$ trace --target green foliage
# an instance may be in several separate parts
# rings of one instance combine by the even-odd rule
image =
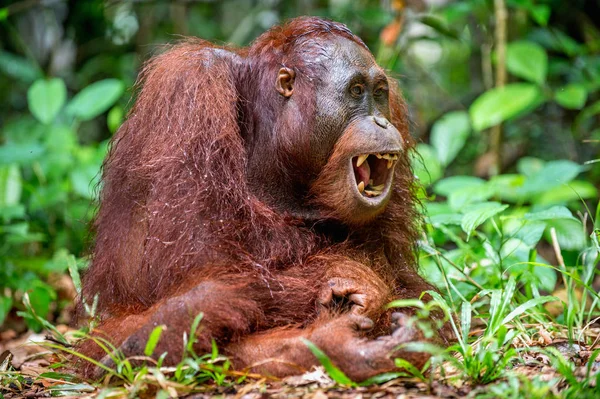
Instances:
[[[4,321],[13,306],[23,310],[18,299],[28,293],[31,310],[40,318],[26,317],[27,325],[38,332],[42,327],[41,319],[57,317],[66,302],[61,302],[54,287],[45,281],[51,276],[63,274],[69,269],[74,270],[86,264],[82,259],[78,261],[69,253],[82,254],[87,227],[86,223],[93,215],[92,201],[102,161],[106,153],[106,143],[83,145],[78,136],[79,121],[89,120],[103,113],[120,98],[123,92],[123,83],[115,79],[109,79],[92,84],[67,102],[67,91],[64,81],[59,78],[35,80],[27,91],[28,107],[34,118],[23,116],[7,123],[2,130],[0,153],[0,245],[0,324]]]

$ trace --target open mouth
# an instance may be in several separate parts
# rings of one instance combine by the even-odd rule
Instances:
[[[394,164],[398,159],[398,153],[374,153],[358,155],[352,158],[352,164],[357,187],[358,191],[365,197],[377,197],[383,194],[389,181]]]

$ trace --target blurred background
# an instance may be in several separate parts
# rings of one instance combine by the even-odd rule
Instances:
[[[436,201],[428,208],[439,224],[450,223],[446,215],[466,209],[472,201],[492,199],[525,211],[558,205],[567,207],[576,215],[582,215],[586,204],[596,204],[600,179],[600,1],[577,0],[307,0],[293,1],[271,0],[180,1],[148,0],[19,0],[0,2],[0,325],[0,342],[28,329],[41,330],[40,320],[22,317],[24,294],[28,294],[33,311],[54,323],[69,323],[70,304],[76,292],[67,271],[86,267],[87,223],[94,215],[97,177],[110,138],[127,114],[134,83],[141,64],[164,45],[187,35],[240,46],[246,45],[271,26],[298,15],[317,15],[343,22],[365,41],[381,65],[397,78],[409,105],[412,132],[418,143],[419,156],[415,156],[415,171],[426,189],[422,195]],[[563,249],[576,255],[589,244],[587,228],[566,218],[554,221]],[[437,244],[453,249],[455,245],[432,233]],[[486,252],[483,248],[471,248],[472,255]],[[556,278],[544,286],[552,291]],[[462,180],[446,179],[460,175]]]

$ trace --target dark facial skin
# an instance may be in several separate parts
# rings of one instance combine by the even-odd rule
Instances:
[[[389,119],[389,102],[387,77],[368,51],[354,42],[342,37],[337,37],[328,43],[326,50],[327,58],[323,57],[323,63],[327,71],[326,78],[321,80],[316,94],[317,112],[315,119],[315,130],[311,138],[311,151],[319,160],[326,161],[334,145],[351,122],[357,119],[372,117]]]
[[[365,224],[383,211],[390,196],[395,158],[402,149],[401,137],[397,129],[390,123],[389,88],[386,74],[376,63],[369,51],[352,41],[342,37],[327,40],[319,49],[319,55],[312,62],[320,66],[320,74],[314,85],[315,109],[310,137],[310,148],[308,162],[304,170],[316,177],[309,189],[318,207],[301,205],[304,219],[319,218],[325,214],[348,224]],[[305,94],[295,87],[295,71],[283,67],[279,72],[275,86],[280,95],[287,99],[286,106],[293,105],[295,96]],[[312,43],[318,47],[322,43]],[[302,159],[302,154],[298,154],[298,159]]]

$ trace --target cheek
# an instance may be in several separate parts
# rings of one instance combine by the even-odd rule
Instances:
[[[322,167],[331,154],[335,144],[340,138],[344,131],[347,127],[351,118],[351,112],[345,104],[344,99],[338,94],[326,95],[318,97],[314,125],[314,129],[311,135],[311,151],[320,161]]]

